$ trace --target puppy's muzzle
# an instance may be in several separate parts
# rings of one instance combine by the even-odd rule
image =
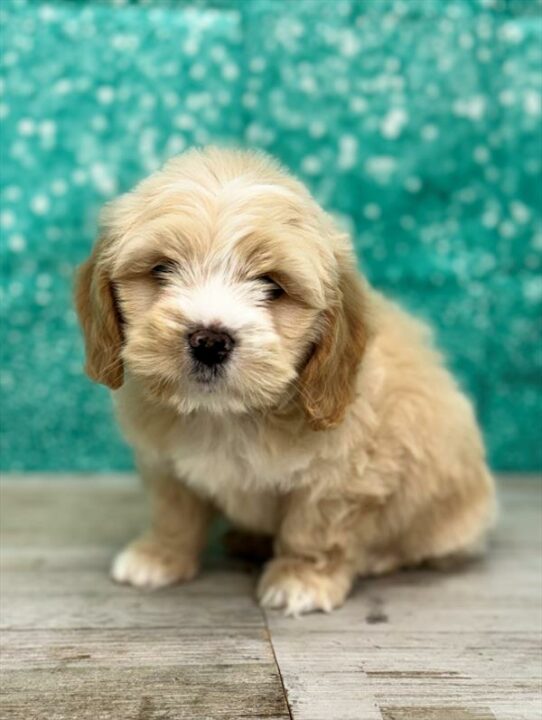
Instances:
[[[190,334],[188,339],[191,353],[194,360],[201,365],[212,368],[221,365],[226,362],[231,353],[235,343],[234,339],[225,331],[208,328],[200,328]]]

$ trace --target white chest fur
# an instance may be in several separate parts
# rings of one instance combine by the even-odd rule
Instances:
[[[127,394],[117,393],[116,401],[119,417],[127,438],[132,442],[141,456],[172,466],[176,476],[194,489],[197,493],[210,499],[233,521],[253,531],[274,532],[279,496],[294,487],[315,456],[316,433],[296,433],[291,427],[275,426],[261,417],[245,416],[219,416],[199,413],[183,417],[175,416],[163,410],[135,404]]]
[[[212,499],[230,519],[254,531],[274,532],[277,506],[281,492],[291,488],[297,475],[310,464],[312,454],[297,440],[286,444],[264,423],[247,417],[243,418],[194,418],[183,425],[171,450],[171,457],[177,474],[196,490]]]

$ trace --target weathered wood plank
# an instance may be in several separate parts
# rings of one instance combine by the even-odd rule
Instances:
[[[188,628],[165,631],[161,629],[54,630],[29,630],[7,631],[2,634],[1,643],[0,667],[7,672],[25,670],[29,668],[57,671],[65,666],[82,667],[95,670],[106,666],[110,668],[128,668],[153,666],[158,658],[161,666],[175,667],[181,664],[208,665],[211,657],[213,666],[246,665],[250,663],[273,664],[273,657],[265,629],[259,628],[210,629]]]
[[[56,670],[29,669],[25,671],[5,673],[2,682],[3,697],[1,708],[4,717],[13,720],[95,720],[99,718],[110,720],[137,720],[161,718],[200,720],[204,718],[222,719],[288,717],[283,696],[278,690],[275,665],[251,663],[228,666],[179,664],[175,666],[162,666],[158,657],[154,666],[116,670],[107,666],[96,670],[86,669],[82,660],[78,665],[65,665]]]
[[[145,515],[142,491],[131,477],[65,479],[35,477],[2,484],[2,624],[3,699],[1,717],[47,720],[205,718],[289,718],[275,659],[279,664],[294,720],[534,720],[542,714],[540,636],[542,625],[542,526],[540,517],[542,483],[518,477],[503,483],[501,521],[488,558],[452,573],[415,572],[362,582],[344,608],[330,616],[316,615],[296,621],[271,612],[265,616],[273,646],[253,597],[255,573],[215,560],[194,583],[149,594],[112,584],[107,575],[111,555],[142,527]]]
[[[142,707],[154,712],[148,717],[201,718],[288,717],[277,671],[265,633],[262,629],[225,631],[215,628],[207,633],[188,629],[184,632],[156,630],[105,631],[77,630],[48,632],[40,631],[15,631],[2,633],[2,711],[15,718],[83,718],[104,717],[141,718]]]
[[[346,720],[381,717],[385,720],[533,720],[542,716],[541,671],[542,590],[541,531],[542,483],[516,479],[503,485],[501,521],[486,559],[449,573],[415,571],[362,582],[344,608],[328,616],[314,615],[302,619],[296,626],[276,612],[266,612],[275,652],[295,720],[326,720],[332,716]]]
[[[382,720],[495,720],[495,717],[489,708],[466,708],[445,706],[443,707],[424,707],[382,708]]]
[[[133,480],[120,477],[110,481],[51,479],[50,484],[37,479],[8,482],[2,486],[2,574],[1,591],[2,697],[0,717],[12,720],[133,720],[266,718],[284,720],[290,716],[262,614],[253,599],[254,578],[247,572],[210,571],[191,584],[149,594],[110,582],[107,569],[114,552],[141,529],[145,518],[142,494]]]

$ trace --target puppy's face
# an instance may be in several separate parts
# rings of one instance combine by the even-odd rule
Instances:
[[[110,206],[104,216],[104,232],[93,257],[82,269],[78,291],[78,310],[86,333],[89,375],[113,387],[121,386],[125,373],[141,384],[149,396],[184,413],[202,409],[220,413],[279,407],[298,395],[306,410],[325,390],[313,388],[314,382],[333,384],[333,378],[314,378],[307,384],[307,375],[314,374],[329,354],[341,351],[336,342],[351,340],[354,346],[342,350],[360,357],[365,335],[361,318],[362,308],[351,312],[345,307],[345,293],[351,295],[356,286],[350,268],[342,267],[350,261],[343,241],[303,187],[283,174],[274,164],[260,157],[217,151],[182,156]],[[322,407],[312,408],[316,424],[327,416]],[[329,373],[334,365],[357,365],[352,359],[334,363],[327,359]]]

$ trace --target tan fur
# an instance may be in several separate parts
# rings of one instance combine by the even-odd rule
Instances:
[[[122,340],[118,314],[115,304],[112,284],[108,275],[107,265],[102,258],[105,241],[97,242],[97,244],[91,257],[79,269],[76,287],[75,302],[80,322],[84,332],[87,362],[86,371],[90,378],[113,389],[120,387],[123,381],[123,370],[120,356]]]
[[[312,355],[302,371],[299,378],[300,398],[310,425],[316,430],[328,429],[340,423],[348,406],[352,400],[358,367],[367,342],[368,330],[364,316],[365,304],[360,277],[356,277],[354,268],[350,267],[350,263],[347,259],[339,279],[337,294],[329,310],[324,311],[321,335]]]
[[[477,552],[494,517],[494,487],[472,409],[432,347],[428,329],[371,288],[355,269],[351,244],[301,185],[266,156],[210,148],[181,156],[105,209],[102,240],[80,274],[76,301],[86,339],[89,376],[112,387],[118,416],[155,500],[152,533],[119,556],[112,571],[117,580],[153,587],[193,577],[212,510],[218,509],[243,530],[274,536],[275,557],[266,567],[257,590],[261,603],[293,614],[336,607],[343,602],[356,575],[378,574],[406,566]],[[194,382],[185,336],[202,313],[209,324],[233,323],[238,339],[227,375],[209,391]],[[269,273],[279,280],[287,293],[275,302],[262,301],[255,278]],[[165,287],[157,286],[149,271],[160,260],[175,261],[175,273]]]

